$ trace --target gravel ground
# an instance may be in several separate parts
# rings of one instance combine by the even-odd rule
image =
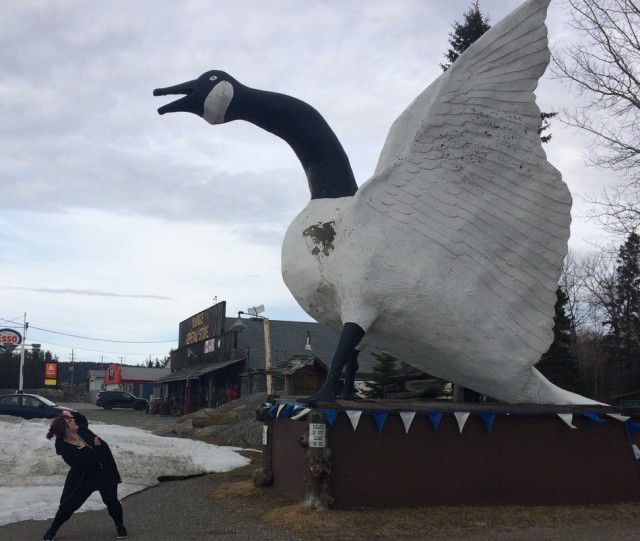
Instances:
[[[299,503],[284,498],[271,489],[254,488],[250,480],[251,473],[261,459],[254,452],[248,454],[255,464],[227,473],[206,475],[178,481],[168,481],[127,498],[123,502],[130,539],[141,541],[203,541],[213,539],[229,540],[300,541],[351,541],[377,539],[408,541],[634,541],[640,539],[640,504],[629,504],[580,507],[523,507],[481,508],[465,507],[321,512],[302,509]],[[75,514],[58,535],[57,541],[82,541],[116,538],[111,520],[105,510]],[[106,411],[91,405],[73,404],[94,423],[98,421],[153,430],[163,430],[177,422],[178,417],[153,415],[127,410]],[[24,521],[0,527],[0,539],[10,541],[40,540],[50,521]]]

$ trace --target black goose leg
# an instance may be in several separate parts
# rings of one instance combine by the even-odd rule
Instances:
[[[359,368],[358,360],[359,351],[355,348],[351,354],[345,368],[344,385],[343,391],[340,393],[340,397],[344,399],[349,399],[351,400],[360,398],[356,392],[355,387],[355,378],[357,371]]]
[[[316,394],[300,401],[309,405],[317,401],[332,402],[336,401],[336,393],[338,381],[346,364],[350,360],[352,355],[365,333],[365,331],[358,325],[354,323],[346,323],[343,327],[329,370],[326,381],[320,391]]]

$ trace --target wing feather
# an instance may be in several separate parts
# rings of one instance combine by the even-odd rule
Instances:
[[[534,90],[549,61],[545,17],[549,0],[529,0],[486,33],[412,103],[393,125],[384,147],[374,176],[356,194],[357,204],[366,205],[411,228],[423,236],[427,245],[431,242],[446,249],[469,273],[471,283],[480,283],[495,296],[495,305],[490,307],[506,328],[542,352],[548,347],[553,320],[555,293],[569,235],[571,198],[559,172],[548,163],[539,138],[540,112],[535,102]]]

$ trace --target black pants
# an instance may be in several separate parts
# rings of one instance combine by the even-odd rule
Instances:
[[[95,490],[98,490],[104,503],[107,507],[108,512],[117,527],[123,524],[123,512],[122,507],[117,497],[117,483],[108,484],[96,489],[94,485],[80,482],[67,499],[61,502],[58,510],[51,525],[51,529],[57,531],[72,515],[76,511],[81,507]]]

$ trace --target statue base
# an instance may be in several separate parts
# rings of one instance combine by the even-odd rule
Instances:
[[[309,450],[320,444],[330,451],[330,463],[326,467],[328,497],[333,508],[342,509],[459,505],[576,505],[633,502],[640,501],[640,462],[634,452],[634,445],[640,447],[640,416],[609,407],[509,405],[505,404],[465,404],[381,401],[323,403],[312,413],[323,412],[327,430],[318,441],[313,441],[318,432],[317,415],[307,415],[298,420],[291,420],[300,412],[299,405],[273,409],[268,420],[272,427],[271,456],[274,488],[286,495],[301,501],[309,495],[309,483],[316,474],[309,467]],[[619,417],[624,413],[631,418]]]

